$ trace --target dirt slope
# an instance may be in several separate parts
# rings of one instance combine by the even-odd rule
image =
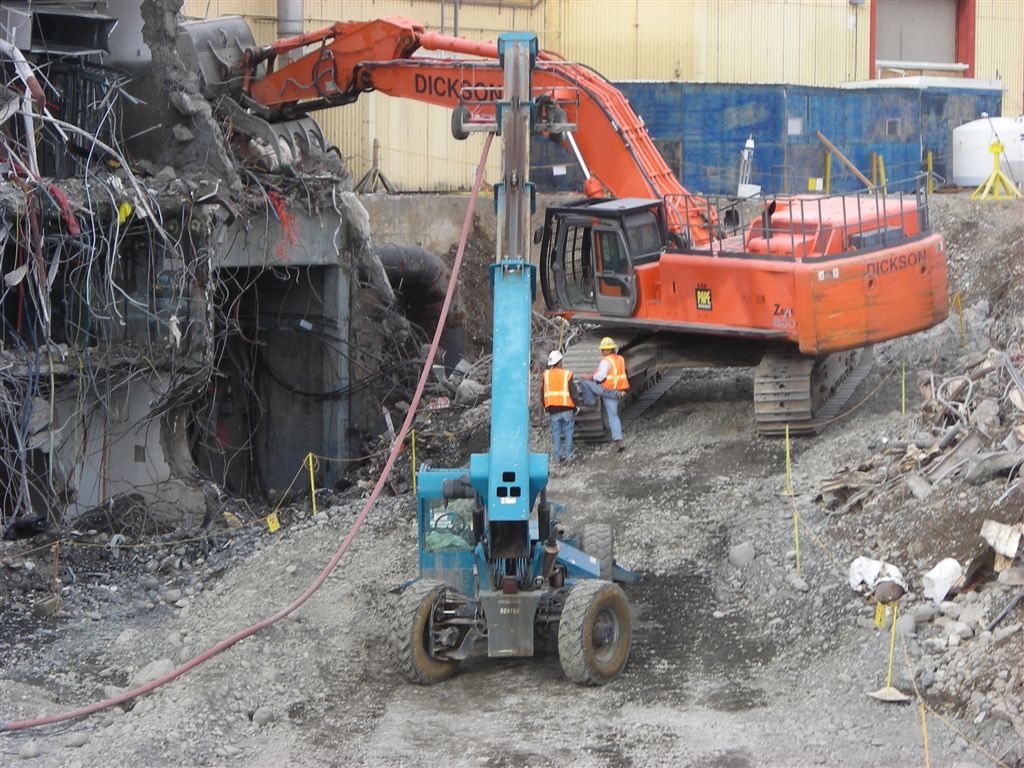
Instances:
[[[1020,588],[983,570],[974,588],[937,605],[921,596],[921,574],[941,558],[972,551],[983,519],[1019,522],[1024,499],[1007,472],[973,485],[956,475],[918,499],[906,479],[927,462],[906,465],[907,448],[892,447],[939,431],[916,384],[919,372],[944,380],[993,348],[1020,356],[1024,329],[1024,207],[939,196],[932,215],[948,238],[952,284],[966,311],[938,329],[879,349],[878,364],[857,395],[860,406],[821,436],[794,441],[790,453],[793,496],[788,496],[785,444],[753,436],[749,370],[689,374],[626,431],[628,450],[619,456],[603,446],[580,446],[576,466],[553,471],[548,494],[567,508],[567,526],[603,521],[614,525],[618,560],[643,572],[643,580],[626,588],[634,614],[634,647],[625,673],[610,686],[591,690],[566,683],[555,655],[515,661],[468,659],[452,681],[432,688],[405,685],[380,657],[388,590],[416,574],[411,495],[384,496],[327,584],[296,613],[145,697],[78,721],[0,735],[2,764],[53,766],[413,766],[806,766],[1024,765],[1024,605],[988,633],[984,627]],[[364,482],[341,494],[318,492],[316,516],[306,499],[280,510],[281,530],[270,534],[257,511],[237,503],[227,524],[214,539],[108,552],[102,524],[62,548],[61,612],[40,617],[50,586],[52,549],[5,541],[0,645],[0,718],[7,722],[67,711],[154,677],[289,603],[307,587],[344,538],[368,490]],[[920,704],[886,704],[866,695],[885,685],[890,632],[874,624],[875,607],[848,584],[848,565],[861,555],[900,566],[911,590],[901,601],[892,682],[927,707],[924,731]],[[1007,396],[1005,377],[997,388],[1000,438],[1024,420]],[[900,413],[903,363],[909,383],[906,413]],[[547,447],[542,427],[532,437],[536,451]],[[793,512],[799,516],[799,574]]]

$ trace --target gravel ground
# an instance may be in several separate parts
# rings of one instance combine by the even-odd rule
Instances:
[[[468,659],[451,681],[430,688],[405,684],[382,657],[389,590],[417,573],[411,494],[381,497],[340,564],[302,608],[147,695],[77,720],[0,734],[3,765],[76,766],[388,766],[411,765],[490,766],[951,766],[1024,765],[1024,605],[988,631],[985,627],[1019,590],[1020,565],[1002,576],[980,568],[972,585],[938,604],[921,596],[922,574],[943,557],[971,558],[984,519],[1020,523],[1024,496],[1005,472],[977,484],[954,475],[919,498],[909,478],[929,460],[908,461],[905,441],[935,439],[937,428],[917,375],[953,376],[993,349],[1019,353],[1024,335],[1024,207],[938,196],[933,214],[948,238],[952,285],[966,310],[939,328],[877,349],[876,366],[853,399],[859,406],[820,436],[793,441],[788,457],[784,441],[753,436],[750,371],[691,372],[627,429],[623,455],[602,446],[580,446],[575,465],[553,470],[548,496],[566,505],[569,529],[597,521],[614,526],[616,558],[644,575],[626,588],[633,614],[634,640],[629,664],[617,681],[590,689],[566,682],[555,653],[519,660]],[[281,507],[281,529],[272,534],[246,505],[236,505],[211,539],[169,542],[154,536],[112,553],[103,547],[110,533],[95,523],[61,549],[59,612],[51,613],[52,548],[38,538],[2,544],[0,715],[5,724],[68,711],[150,681],[289,604],[315,579],[347,534],[369,492],[365,481],[341,493],[318,492],[315,515],[307,497]],[[887,684],[890,630],[875,623],[876,605],[849,584],[849,565],[862,555],[895,564],[909,583],[899,609],[891,681],[912,700],[890,704],[867,695]],[[1024,412],[1000,395],[998,438],[1020,428]],[[546,448],[547,430],[540,424],[531,439],[537,451]],[[910,384],[903,413],[901,378],[904,364]]]

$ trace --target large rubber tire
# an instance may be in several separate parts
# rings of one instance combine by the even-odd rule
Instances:
[[[447,587],[441,582],[424,580],[415,582],[405,589],[391,607],[389,618],[388,636],[386,642],[388,655],[397,669],[409,682],[425,685],[435,684],[451,678],[459,666],[459,660],[438,659],[429,654],[428,634],[432,614]]]
[[[558,643],[560,663],[566,676],[574,682],[589,685],[603,685],[616,678],[626,664],[629,654],[632,636],[631,620],[627,598],[618,585],[602,580],[585,580],[576,584],[570,591],[561,615],[558,633]]]
[[[458,141],[463,141],[469,138],[469,132],[465,126],[471,116],[469,110],[464,104],[460,103],[453,109],[451,121],[451,130],[453,138]]]
[[[582,549],[589,555],[596,558],[600,564],[600,578],[611,582],[614,568],[613,536],[611,524],[592,524],[585,525],[582,536]]]

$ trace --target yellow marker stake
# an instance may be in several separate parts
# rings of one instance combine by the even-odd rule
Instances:
[[[786,493],[791,496],[793,495],[793,491],[791,477],[790,437],[789,434],[789,427],[788,423],[785,427],[785,450],[786,472]]]
[[[932,768],[932,760],[928,753],[928,718],[926,717],[927,711],[924,700],[921,703],[921,734],[924,740],[925,748],[925,768]]]
[[[901,388],[901,415],[906,415],[906,365],[905,360],[902,363]]]
[[[412,491],[414,496],[417,494],[417,474],[415,429],[410,430],[411,450],[412,478]]]
[[[924,762],[926,768],[931,768],[929,753],[926,714],[926,708],[925,703],[921,701],[920,706],[921,722],[923,739],[924,753]]]
[[[315,516],[317,512],[316,505],[314,471],[314,454],[311,452],[307,454],[307,460],[309,472],[311,491],[312,514]]]
[[[890,603],[893,610],[891,633],[890,631],[889,651],[886,684],[883,688],[867,694],[880,700],[890,702],[904,702],[909,700],[909,697],[893,687],[891,682],[897,619],[898,615],[898,603]],[[884,612],[888,606],[879,605],[883,612],[883,624],[884,622]]]
[[[890,634],[889,653],[886,684],[887,689],[892,688],[891,684],[896,628],[898,609],[898,603],[892,603],[893,610],[892,625]]]
[[[885,622],[886,610],[886,605],[877,602],[874,619],[874,625],[878,627],[883,627]]]
[[[961,339],[961,344],[962,346],[966,345],[965,330],[964,316],[961,295],[958,290],[954,295],[953,302],[958,312],[959,324]]]
[[[791,476],[791,467],[789,425],[787,424],[785,428],[786,464],[786,491],[790,496],[793,506],[793,523],[795,547],[795,563],[797,576],[801,576],[799,537],[799,519],[796,507]]]

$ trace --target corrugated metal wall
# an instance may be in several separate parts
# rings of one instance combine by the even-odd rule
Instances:
[[[826,85],[867,78],[868,16],[865,5],[857,6],[844,2],[809,2],[802,0],[690,0],[686,2],[656,2],[640,0],[604,0],[600,2],[563,2],[558,4],[563,13],[561,54],[593,66],[610,78],[765,83],[793,82]]]
[[[863,6],[854,6],[844,2],[808,3],[797,0],[734,0],[733,2],[705,4],[706,25],[694,31],[706,43],[701,50],[704,58],[694,79],[716,82],[794,83],[829,85],[867,77],[866,59],[868,36],[868,16]]]
[[[541,46],[587,64],[613,80],[642,79],[664,81],[644,97],[631,90],[640,101],[637,110],[651,123],[657,110],[674,111],[672,102],[660,106],[654,94],[667,94],[673,81],[702,81],[712,83],[794,83],[828,85],[868,78],[870,0],[859,6],[838,0],[514,0],[482,3],[460,0],[458,34],[472,39],[493,40],[504,30],[536,31]],[[467,142],[452,141],[447,110],[375,94],[365,94],[355,105],[319,112],[316,117],[332,142],[343,149],[356,182],[371,168],[373,139],[380,141],[380,169],[401,191],[469,189],[483,139],[474,133]],[[1024,83],[1024,3],[1007,0],[978,0],[977,77],[994,78],[997,70],[1004,79],[1004,114],[1019,114]],[[706,101],[695,100],[687,107],[698,111],[693,121],[687,120],[686,137],[654,136],[670,163],[683,164],[682,151],[705,158],[701,178],[686,177],[685,184],[699,190],[714,180],[719,161],[730,167],[734,159],[709,155],[712,138],[729,148],[736,137],[722,133],[714,114],[733,114],[744,101],[742,93],[708,84]],[[430,29],[453,33],[454,7],[452,0],[303,0],[309,30],[339,21],[401,15],[423,23]],[[252,21],[258,43],[275,38],[276,0],[186,0],[185,12],[209,17],[240,12]],[[539,173],[558,183],[567,179],[551,175],[551,165],[569,160],[547,150],[538,153]],[[495,150],[487,167],[490,182],[498,177],[499,159]],[[715,95],[730,100],[716,106]],[[759,101],[758,109],[777,109]],[[783,174],[781,159],[776,174]]]
[[[1003,115],[1014,116],[1024,114],[1024,3],[1017,0],[977,0],[977,21],[975,42],[976,56],[975,76],[984,79],[995,79],[998,75],[1002,78],[1004,88]]]

